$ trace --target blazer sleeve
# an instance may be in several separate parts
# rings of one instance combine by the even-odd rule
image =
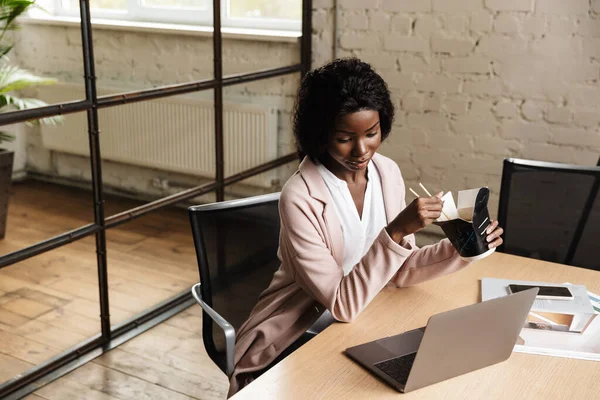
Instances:
[[[422,248],[416,248],[409,257],[405,260],[404,264],[392,278],[389,283],[399,287],[407,287],[457,271],[469,265],[471,263],[461,259],[457,252],[448,239],[444,239],[437,244],[425,246]]]
[[[282,224],[281,247],[283,251],[281,255],[283,263],[289,265],[293,270],[295,280],[300,287],[329,310],[335,319],[342,322],[351,322],[389,281],[412,253],[412,248],[402,246],[392,240],[383,228],[367,253],[348,275],[344,276],[342,267],[338,265],[326,243],[328,232],[320,224],[315,210],[308,211],[303,195],[283,194],[280,200],[280,211]]]
[[[418,248],[415,243],[415,238],[412,233],[403,239],[402,246],[414,249],[411,254],[404,262],[402,266],[389,282],[398,287],[405,287],[410,286],[438,277],[454,272],[469,265],[471,263],[461,259],[458,253],[448,239],[443,239],[439,243]],[[402,195],[401,204],[401,211],[406,207],[406,202]]]

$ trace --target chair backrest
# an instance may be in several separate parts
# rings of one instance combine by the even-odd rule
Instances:
[[[279,193],[275,193],[242,199],[189,207],[189,213],[199,270],[202,299],[232,325],[237,331],[248,317],[259,296],[268,286],[280,264],[277,255],[280,223],[278,209]],[[225,372],[225,339],[222,331],[204,311],[203,313],[203,341],[208,354],[221,369]]]
[[[504,242],[499,250],[508,253],[592,269],[600,270],[600,258],[594,250],[595,244],[600,236],[600,200],[599,196],[600,178],[600,167],[592,167],[535,161],[512,159],[504,160],[498,219],[500,224],[505,229]]]

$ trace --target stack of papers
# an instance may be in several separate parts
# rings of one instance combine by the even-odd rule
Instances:
[[[481,283],[482,287],[482,301],[505,296],[509,294],[508,284],[551,286],[563,286],[567,287],[573,295],[573,300],[553,300],[536,298],[531,308],[532,313],[534,320],[549,324],[559,325],[566,324],[566,331],[581,333],[584,330],[595,316],[595,312],[588,297],[586,288],[582,285],[556,284],[545,282],[523,281],[503,279],[483,278]]]
[[[570,328],[578,329],[584,324],[582,333],[573,333],[572,329],[568,332],[550,330],[528,329],[523,329],[519,337],[523,340],[513,348],[515,352],[519,352],[600,361],[600,317],[596,317],[600,312],[600,295],[588,292],[583,285],[571,285],[567,283],[563,285],[568,286],[574,297],[573,301],[557,300],[548,300],[536,299],[532,308],[532,315],[541,309],[545,311],[550,308],[547,302],[562,303],[563,310],[571,303],[580,303],[578,310],[582,311],[574,317]],[[507,284],[512,283],[531,285],[544,285],[563,286],[549,283],[483,278],[482,283],[482,301],[508,295]],[[589,306],[584,308],[581,304]],[[560,304],[554,305],[561,308]]]

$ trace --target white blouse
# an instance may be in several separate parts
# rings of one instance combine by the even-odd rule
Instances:
[[[359,216],[358,211],[345,181],[339,179],[322,164],[317,163],[317,167],[332,197],[334,208],[341,223],[343,233],[344,245],[343,270],[345,276],[349,274],[353,268],[367,252],[380,232],[387,224],[380,175],[371,160],[367,167],[367,184],[363,206],[362,221]],[[310,329],[313,333],[319,333],[335,321],[329,310],[326,310]]]
[[[317,168],[332,196],[334,208],[341,223],[343,233],[344,247],[343,267],[344,275],[348,275],[353,268],[367,252],[380,232],[387,225],[380,175],[371,160],[367,167],[367,184],[363,207],[362,220],[359,216],[358,211],[345,181],[338,178],[322,164],[317,164]]]

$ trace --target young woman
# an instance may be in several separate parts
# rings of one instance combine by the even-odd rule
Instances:
[[[399,168],[393,161],[377,153],[380,144],[390,133],[394,116],[394,109],[387,86],[381,77],[367,64],[357,59],[339,59],[305,75],[298,93],[293,127],[299,153],[305,156],[297,172],[288,181],[282,191],[279,204],[281,221],[279,256],[281,265],[269,286],[261,295],[249,318],[238,333],[235,352],[236,369],[230,383],[230,396],[249,383],[267,367],[282,358],[308,328],[322,329],[334,321],[351,322],[385,285],[391,284],[400,287],[412,285],[459,270],[469,264],[462,260],[447,238],[435,245],[416,248],[413,234],[439,217],[442,209],[441,195],[417,199],[405,206],[405,188]],[[495,220],[486,231],[490,249],[501,244],[502,229]]]

